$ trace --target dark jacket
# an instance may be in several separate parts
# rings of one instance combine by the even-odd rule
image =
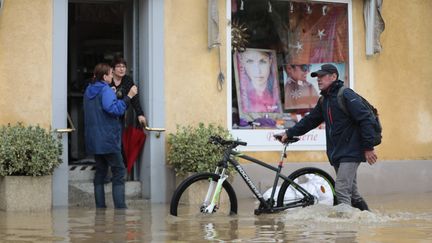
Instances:
[[[121,132],[122,126],[120,118],[124,113],[130,101],[129,97],[126,94],[123,99],[119,100],[112,89],[107,83],[101,81],[97,81],[89,84],[84,94],[84,113],[86,150],[88,154],[101,154],[116,153],[121,151]]]
[[[114,86],[116,89],[116,94],[118,99],[123,99],[123,97],[127,95],[130,89],[134,84],[134,83],[131,77],[127,75],[125,75],[122,79],[122,80],[119,86],[115,86],[114,82],[111,83],[111,86]],[[135,111],[135,112],[137,116],[144,115],[143,111],[140,104],[138,94],[131,99],[131,105]]]
[[[343,86],[343,82],[337,79],[329,88],[327,92],[321,92],[322,98],[308,115],[293,127],[287,130],[289,136],[301,136],[319,125],[324,121],[326,130],[326,137],[327,155],[331,164],[336,165],[342,162],[354,162],[365,161],[364,150],[373,150],[373,122],[370,115],[369,110],[358,95],[353,90],[348,88],[344,90],[343,95],[349,115],[345,114],[338,104],[337,97],[338,90]]]

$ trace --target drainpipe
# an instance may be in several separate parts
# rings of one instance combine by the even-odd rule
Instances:
[[[2,13],[2,12],[4,8],[4,0],[0,0],[0,17]]]
[[[381,52],[382,48],[381,44],[379,39],[381,34],[384,30],[385,26],[381,13],[382,9],[382,4],[383,0],[364,0],[364,19],[365,23],[366,43],[366,55],[369,57]]]

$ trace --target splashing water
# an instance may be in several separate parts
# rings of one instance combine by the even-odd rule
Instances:
[[[285,219],[291,222],[301,222],[302,225],[306,222],[329,223],[348,223],[362,225],[367,225],[377,223],[393,222],[403,220],[421,220],[432,221],[432,215],[427,213],[421,214],[417,214],[404,212],[392,213],[382,213],[378,211],[361,211],[346,204],[342,204],[335,206],[330,206],[321,204],[317,204],[309,207],[290,210],[285,214]]]

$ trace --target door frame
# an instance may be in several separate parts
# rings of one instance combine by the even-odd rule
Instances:
[[[165,118],[164,65],[164,0],[138,0],[138,30],[138,59],[136,64],[139,68],[139,86],[140,100],[149,125],[153,127],[165,127]],[[174,175],[172,170],[168,169],[165,162],[165,135],[163,132],[160,137],[150,132],[147,137],[146,144],[141,157],[140,180],[142,183],[142,197],[156,203],[163,203],[168,201],[173,184]]]
[[[53,6],[52,10],[53,12],[52,24],[53,28],[52,39],[52,118],[51,125],[53,129],[66,128],[68,124],[67,123],[67,50],[68,14],[68,0],[52,0]],[[61,206],[68,206],[68,170],[68,138],[66,134],[63,134],[61,140],[63,146],[62,163],[54,171],[52,181],[52,203],[54,207]]]
[[[137,40],[138,56],[136,65],[139,69],[139,77],[137,81],[141,98],[140,102],[144,110],[149,125],[156,127],[165,127],[164,66],[164,0],[136,0],[133,7],[138,9],[138,29],[138,36]],[[68,6],[69,0],[52,0],[53,8],[52,63],[52,120],[51,124],[53,129],[67,127],[67,64],[68,42]],[[165,137],[164,133],[160,137],[150,133],[147,138],[143,153],[141,157],[140,180],[142,184],[142,197],[156,203],[167,202],[173,179],[172,171],[165,166]],[[68,157],[68,138],[65,133],[61,139],[63,145],[62,164],[54,170],[52,186],[53,190],[53,207],[68,206],[68,192],[69,174]]]

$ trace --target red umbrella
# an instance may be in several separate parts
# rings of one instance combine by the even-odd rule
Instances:
[[[122,139],[124,154],[127,166],[127,170],[129,174],[131,170],[141,151],[144,145],[146,137],[146,135],[142,129],[136,127],[130,126],[126,128],[125,128],[122,135]]]

